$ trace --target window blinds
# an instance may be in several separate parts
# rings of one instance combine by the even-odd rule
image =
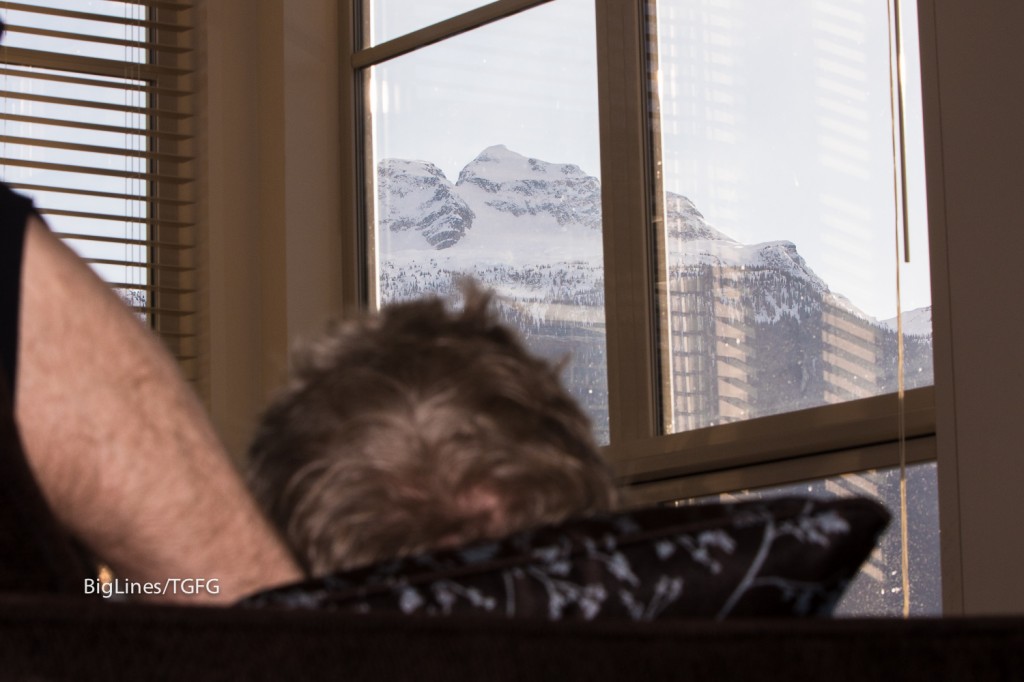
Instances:
[[[115,2],[111,0],[28,0],[24,2],[0,2],[0,16],[7,26],[0,48],[0,177],[13,188],[32,197],[54,232],[89,263],[166,342],[191,380],[195,380],[195,255],[190,150],[190,4],[170,1]]]

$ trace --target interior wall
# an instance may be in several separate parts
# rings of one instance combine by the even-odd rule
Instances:
[[[1024,316],[1019,296],[1024,292],[1024,219],[1019,201],[1024,183],[1024,86],[1019,28],[1024,22],[1024,4],[1013,0],[925,0],[921,5],[929,208],[931,225],[940,507],[943,542],[944,611],[949,614],[1024,613],[1024,535],[1019,531],[1021,487],[1024,483],[1024,424],[1021,395],[1024,384]]]
[[[314,333],[340,306],[340,155],[338,147],[338,3],[334,0],[207,0],[196,3],[200,29],[197,85],[199,89],[200,211],[204,227],[203,256],[207,319],[203,358],[208,378],[205,397],[219,432],[236,458],[242,458],[259,411],[285,376],[289,343]]]

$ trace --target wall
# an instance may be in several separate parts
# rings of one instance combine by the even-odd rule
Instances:
[[[340,204],[339,197],[337,1],[333,0],[218,0],[197,3],[199,35],[200,141],[201,213],[205,225],[204,268],[207,292],[205,358],[209,379],[205,394],[215,422],[233,455],[242,457],[256,416],[285,375],[288,344],[317,330],[340,305]]]
[[[1024,183],[1024,84],[1018,27],[1024,24],[1024,4],[1014,0],[927,0],[920,5],[926,123],[926,146],[931,233],[936,365],[937,432],[943,556],[944,607],[946,613],[1024,613],[1024,535],[1020,531],[1021,513],[1018,501],[1024,481],[1024,423],[1020,388],[1024,385],[1024,314],[1019,298],[1024,291],[1024,222],[1019,201]]]

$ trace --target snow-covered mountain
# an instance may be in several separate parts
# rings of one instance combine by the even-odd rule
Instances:
[[[557,360],[571,353],[569,384],[594,417],[599,436],[606,427],[607,395],[604,338],[604,289],[600,183],[576,166],[528,158],[497,144],[484,150],[451,182],[437,166],[426,161],[386,159],[377,167],[379,281],[383,301],[415,297],[427,292],[453,295],[460,275],[471,274],[506,297],[505,315],[522,330],[534,349]],[[671,371],[687,377],[686,399],[675,401],[684,412],[674,415],[680,426],[691,427],[789,410],[895,390],[895,334],[891,325],[866,316],[813,272],[791,241],[742,244],[710,226],[696,206],[685,196],[667,193],[665,225],[668,309],[663,317],[670,329],[690,330],[672,338]],[[909,386],[931,382],[930,312],[925,324],[905,316]]]
[[[829,287],[808,265],[798,252],[795,244],[789,241],[772,241],[754,244],[743,244],[708,225],[703,215],[687,197],[668,191],[665,201],[668,271],[691,269],[700,266],[754,273],[759,272],[784,273],[789,278],[803,282],[818,296],[825,297],[830,303],[861,317],[867,317],[843,296],[830,291]],[[760,298],[760,304],[754,312],[760,321],[777,321],[785,316],[801,319],[801,311],[785,301],[786,296]]]
[[[403,243],[408,248],[421,248],[425,244],[436,249],[445,249],[457,244],[472,225],[475,215],[463,199],[457,195],[455,187],[437,166],[426,162],[389,159],[380,163],[377,175],[378,204],[380,212],[378,218],[381,231],[394,239],[396,245]]]
[[[387,159],[379,163],[377,175],[378,213],[380,217],[379,245],[386,259],[397,263],[420,258],[425,250],[452,250],[440,259],[455,265],[530,265],[585,261],[599,267],[601,259],[601,214],[599,181],[572,164],[553,164],[523,156],[500,145],[485,149],[461,171],[457,184],[452,184],[435,165],[427,162]]]
[[[902,312],[903,328],[903,334],[906,336],[923,337],[931,337],[932,333],[932,310],[930,306],[919,308]],[[897,327],[897,317],[883,320],[881,324],[895,332]]]
[[[571,164],[553,164],[533,158],[528,158],[509,150],[503,144],[487,148],[462,170],[456,185],[470,201],[481,202],[498,211],[516,216],[547,217],[553,218],[559,226],[580,225],[596,232],[601,226],[600,184],[596,178],[585,174],[578,166]]]
[[[517,313],[540,323],[552,316],[569,314],[603,324],[603,270],[599,181],[572,164],[555,164],[522,156],[500,145],[485,149],[461,171],[458,182],[452,184],[435,165],[424,161],[386,159],[378,165],[379,273],[383,300],[410,298],[429,291],[451,294],[460,273],[468,273],[520,304]],[[566,305],[578,307],[570,313]]]

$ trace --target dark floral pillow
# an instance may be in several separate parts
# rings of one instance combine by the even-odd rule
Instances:
[[[864,499],[781,498],[767,501],[654,508],[576,519],[491,541],[386,562],[266,591],[247,598],[241,605],[253,607],[275,606],[363,613],[374,612],[439,615],[470,613],[566,620],[615,617],[643,621],[658,619],[828,615],[889,521],[889,513],[877,503]]]

